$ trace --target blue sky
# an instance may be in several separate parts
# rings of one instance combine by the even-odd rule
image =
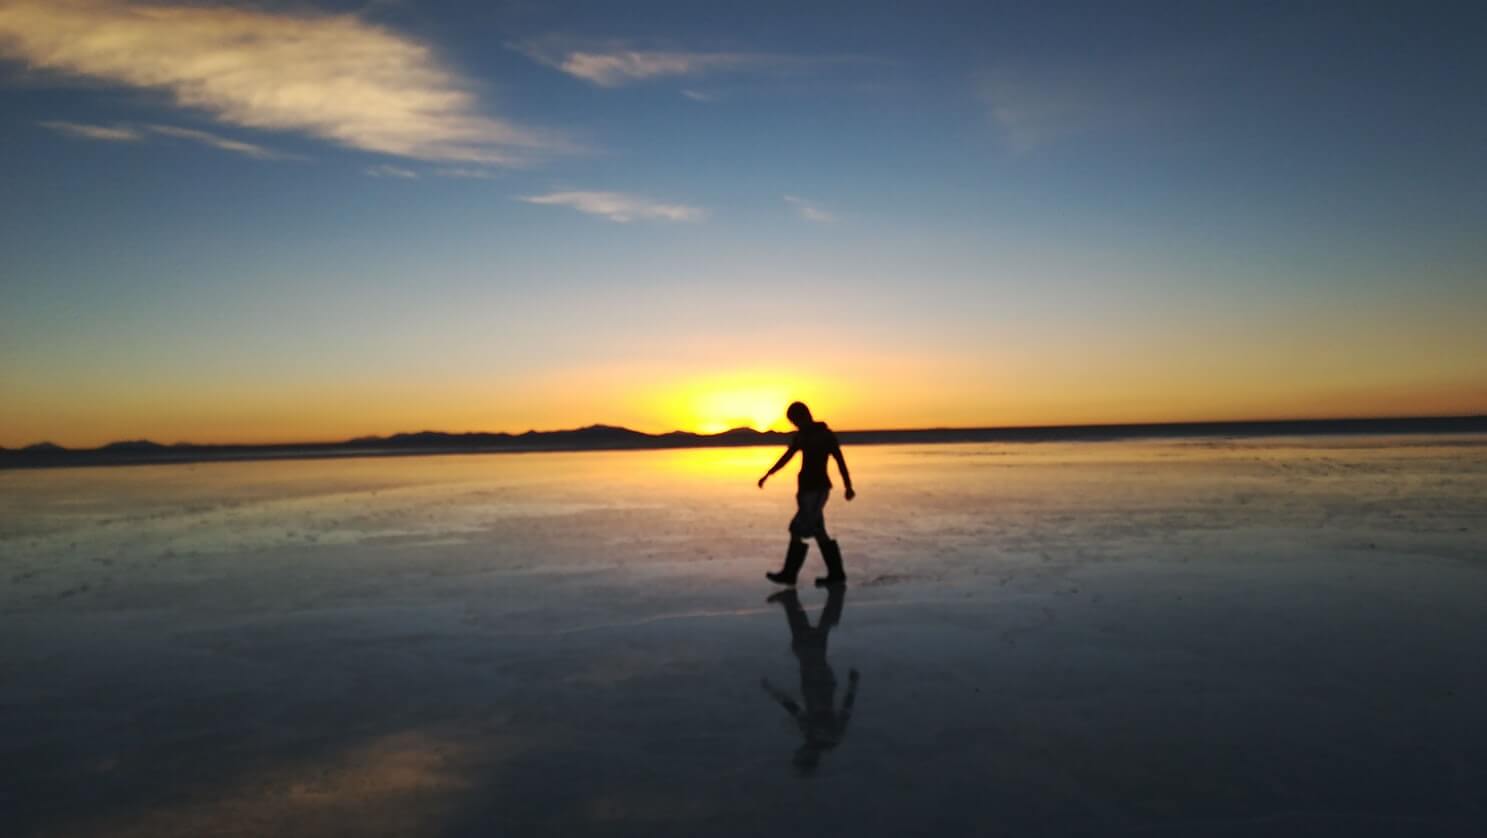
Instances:
[[[1484,13],[1473,7],[1297,4],[611,4],[516,3],[158,4],[0,0],[0,294],[0,446],[52,438],[81,445],[122,437],[290,439],[435,427],[509,429],[615,420],[649,428],[719,423],[648,392],[777,375],[793,391],[822,392],[848,425],[971,424],[1487,411],[1487,237]],[[886,369],[901,383],[901,397],[874,397]]]

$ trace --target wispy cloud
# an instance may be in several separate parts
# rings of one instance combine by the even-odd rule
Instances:
[[[977,79],[978,90],[993,124],[1010,151],[1021,153],[1086,134],[1127,128],[1154,121],[1158,116],[1158,88],[1170,84],[1171,68],[1156,64],[1154,60],[1133,66],[1109,68],[1101,75],[1071,75],[1066,73],[1010,72],[985,73]]]
[[[705,103],[709,103],[717,101],[719,97],[718,94],[691,89],[684,89],[680,91],[684,97],[694,101]]]
[[[200,4],[148,5],[119,0],[5,0],[0,3],[0,55],[19,60],[39,69],[168,93],[178,105],[205,111],[224,123],[257,129],[300,132],[351,148],[422,160],[493,165],[520,163],[536,154],[568,149],[562,139],[481,113],[467,81],[441,63],[427,45],[351,15],[295,14]]]
[[[511,45],[516,49],[534,60],[572,76],[602,87],[616,87],[633,82],[664,77],[692,76],[719,69],[735,69],[760,62],[764,57],[746,54],[643,50],[614,47],[595,49],[570,49],[548,41]]]
[[[267,160],[298,159],[297,156],[278,152],[260,145],[224,137],[210,132],[168,125],[114,125],[110,126],[60,121],[42,121],[40,125],[66,135],[85,139],[110,142],[141,142],[157,135],[186,140],[257,159]]]
[[[44,121],[39,125],[68,136],[90,140],[114,142],[137,142],[145,138],[138,130],[125,126],[107,126],[61,121]]]
[[[1008,147],[1015,152],[1025,152],[1043,144],[1087,129],[1096,115],[1094,108],[1077,90],[1064,85],[1032,85],[998,77],[983,79],[981,92],[993,122]]]
[[[366,174],[375,177],[383,178],[416,179],[420,176],[416,172],[409,169],[388,164],[382,164],[369,167],[364,170]]]
[[[640,49],[621,43],[576,45],[560,36],[507,45],[538,62],[595,85],[610,88],[637,82],[670,77],[696,77],[714,73],[735,72],[796,72],[808,67],[857,60],[843,57],[805,57],[765,53]],[[707,101],[714,95],[691,90],[683,94],[699,101]]]
[[[497,173],[487,169],[464,167],[441,167],[433,170],[432,174],[442,177],[451,178],[485,180],[493,180],[499,177]]]
[[[278,152],[260,145],[228,138],[204,131],[164,125],[150,125],[150,130],[158,134],[199,143],[222,150],[261,160],[295,159],[295,156]]]
[[[835,215],[811,202],[796,196],[787,195],[783,196],[785,202],[793,207],[801,218],[816,223],[833,223],[836,219]]]
[[[661,220],[677,222],[688,222],[701,220],[707,214],[703,209],[691,206],[658,202],[641,196],[609,192],[564,191],[534,196],[521,196],[519,200],[535,204],[565,206],[588,214],[597,215],[618,223],[624,223],[634,220]]]

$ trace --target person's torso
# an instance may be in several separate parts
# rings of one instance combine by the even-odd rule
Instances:
[[[832,486],[827,473],[827,461],[835,447],[835,436],[825,423],[817,423],[796,433],[796,443],[801,452],[802,463],[797,485],[800,490],[815,490],[828,489]]]

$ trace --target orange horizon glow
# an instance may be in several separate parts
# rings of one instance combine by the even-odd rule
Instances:
[[[953,399],[955,388],[912,376],[892,386],[876,384],[873,375],[806,376],[758,368],[711,376],[706,374],[664,375],[657,370],[622,376],[608,370],[529,385],[515,398],[502,398],[476,386],[409,387],[400,398],[387,398],[376,388],[342,390],[334,400],[295,392],[218,398],[128,401],[107,411],[75,411],[28,414],[5,408],[3,445],[10,449],[45,441],[82,449],[124,440],[146,439],[165,444],[281,444],[334,441],[428,430],[455,433],[572,429],[597,424],[621,426],[651,434],[677,430],[709,435],[737,428],[790,431],[784,412],[791,400],[805,400],[817,417],[844,431],[972,427],[1017,427],[1479,415],[1487,414],[1487,388],[1465,384],[1341,389],[1323,392],[1307,387],[1273,387],[1269,394],[1186,381],[1142,388],[1083,381],[1077,397],[1059,386],[1036,388],[1008,380]]]

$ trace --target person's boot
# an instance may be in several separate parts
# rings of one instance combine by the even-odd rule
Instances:
[[[808,543],[792,539],[791,543],[788,549],[783,568],[778,572],[767,572],[766,577],[769,581],[782,585],[795,586],[798,573],[805,559],[808,549]]]
[[[827,569],[827,576],[817,578],[814,583],[819,587],[832,587],[844,585],[847,578],[844,571],[840,549],[838,542],[834,540],[822,540],[820,546],[823,560]]]

